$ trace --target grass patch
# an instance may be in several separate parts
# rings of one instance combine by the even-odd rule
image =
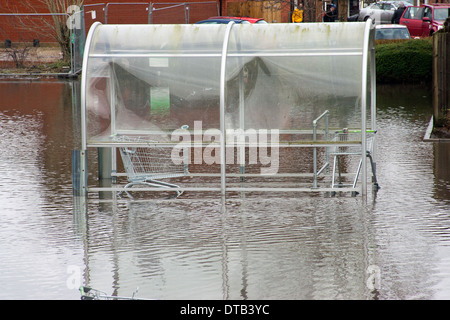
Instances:
[[[8,68],[0,69],[0,74],[12,74],[35,73],[67,73],[70,69],[70,63],[62,60],[57,61],[49,63],[43,63],[30,66],[26,66],[22,68]]]

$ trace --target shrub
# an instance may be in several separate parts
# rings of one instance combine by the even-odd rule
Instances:
[[[432,37],[421,39],[413,39],[406,41],[387,43],[381,43],[377,44],[375,49],[376,55],[376,62],[377,82],[384,83],[430,83],[432,76],[432,60],[433,50]]]

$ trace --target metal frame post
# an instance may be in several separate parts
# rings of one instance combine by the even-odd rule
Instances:
[[[314,174],[313,188],[317,188],[317,178],[320,173],[328,166],[328,155],[326,155],[326,162],[324,166],[318,171],[317,170],[317,148],[315,145],[313,148],[313,176]],[[329,131],[328,126],[328,115],[329,111],[327,110],[324,112],[317,118],[313,121],[313,138],[314,144],[317,140],[317,125],[318,121],[325,117],[325,127],[326,125],[325,131],[326,139],[328,139],[328,135]]]
[[[225,196],[226,188],[226,147],[225,142],[226,138],[225,127],[225,95],[226,73],[226,67],[228,48],[229,37],[230,37],[232,27],[234,26],[234,22],[227,23],[227,28],[224,37],[222,51],[221,61],[220,82],[220,131],[221,135],[220,144],[221,175],[221,188],[220,188],[222,196]]]
[[[72,150],[72,183],[73,195],[77,197],[87,196],[87,156],[85,150]]]
[[[371,60],[370,64],[371,82],[371,129],[375,132],[377,131],[376,120],[376,72],[375,49],[375,44],[371,42]],[[373,139],[372,152],[371,156],[372,158],[372,169],[374,174],[376,175],[376,142],[377,140],[375,135]],[[375,183],[376,177],[374,175],[371,181]]]
[[[367,86],[367,73],[368,65],[369,45],[369,41],[370,29],[373,21],[369,18],[366,22],[364,33],[364,37],[362,57],[361,100],[361,166],[362,170],[361,177],[361,194],[364,198],[367,193],[367,163],[366,159],[367,145],[367,129],[366,120]]]

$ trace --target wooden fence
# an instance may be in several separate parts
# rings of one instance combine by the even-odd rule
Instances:
[[[282,2],[278,1],[249,1],[245,2],[227,2],[227,16],[237,16],[257,18],[261,18],[270,23],[275,22],[282,22]]]
[[[433,35],[433,111],[434,123],[436,126],[440,126],[448,122],[447,125],[450,125],[450,32],[438,32]]]

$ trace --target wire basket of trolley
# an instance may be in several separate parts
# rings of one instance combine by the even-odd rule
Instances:
[[[171,158],[172,148],[162,144],[155,140],[140,136],[134,136],[116,135],[114,140],[123,144],[119,149],[124,168],[128,181],[124,188],[124,192],[132,199],[134,198],[130,193],[132,187],[136,185],[141,185],[153,188],[175,191],[177,197],[184,193],[178,184],[171,183],[163,180],[185,176],[189,174],[186,160],[181,163],[175,163]],[[187,149],[183,149],[184,157],[188,157],[187,153]],[[121,197],[122,191],[119,195]]]

